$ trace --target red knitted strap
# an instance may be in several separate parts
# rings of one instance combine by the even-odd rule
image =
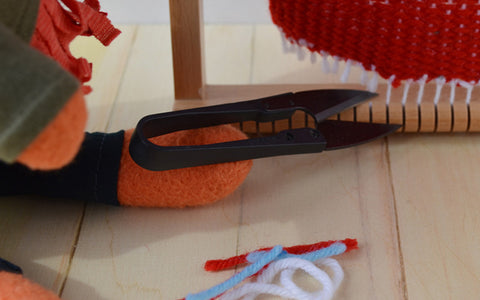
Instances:
[[[393,83],[396,87],[404,80],[410,79],[417,80],[428,74],[429,80],[443,76],[448,81],[455,79],[476,83],[480,78],[480,5],[478,0],[440,0],[418,1],[378,0],[270,0],[270,9],[273,22],[280,27],[287,39],[306,46],[309,50],[319,52],[324,51],[331,55],[360,62],[368,71],[373,69],[386,79],[396,75]]]
[[[85,0],[84,3],[90,7],[97,11],[100,11],[100,4],[98,0]]]
[[[88,0],[82,3],[75,0],[63,0],[62,3],[67,7],[65,8],[56,0],[41,0],[38,12],[36,27],[30,43],[33,47],[56,60],[59,64],[74,75],[81,83],[85,83],[91,79],[92,69],[92,65],[84,58],[75,58],[70,51],[69,46],[73,39],[80,35],[89,36],[93,35],[101,42],[105,45],[107,45],[120,34],[119,30],[113,27],[105,13],[99,11],[100,7],[98,0]],[[82,91],[87,92],[91,90],[89,86],[84,86]]]
[[[302,254],[322,249],[330,246],[335,243],[343,243],[347,248],[346,252],[356,249],[358,249],[358,243],[356,239],[347,239],[340,241],[326,241],[313,244],[304,245],[300,245],[289,247],[284,248],[284,250],[291,254]],[[204,269],[207,271],[217,271],[234,268],[234,267],[248,263],[247,256],[251,253],[246,253],[241,255],[232,257],[227,259],[214,260],[210,260],[205,263]],[[272,249],[272,247],[258,249],[257,251],[268,251]]]

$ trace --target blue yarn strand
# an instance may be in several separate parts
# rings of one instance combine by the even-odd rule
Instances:
[[[255,274],[268,264],[275,260],[283,251],[283,246],[275,246],[272,250],[262,253],[261,257],[254,263],[246,267],[240,272],[235,275],[229,279],[209,289],[196,294],[191,294],[184,299],[189,300],[208,300],[218,296],[230,289],[234,287],[245,279]]]
[[[334,243],[328,247],[307,253],[298,255],[286,253],[287,252],[281,254],[277,259],[281,259],[291,257],[295,257],[313,262],[314,262],[320,259],[337,255],[344,253],[347,249],[346,245],[342,243]]]
[[[337,255],[344,253],[347,249],[346,245],[342,243],[335,243],[327,247],[307,253],[303,254],[291,254],[283,250],[281,254],[274,259],[278,260],[286,258],[294,257],[307,260],[313,262],[319,259]],[[258,252],[253,252],[248,255],[247,259],[250,263],[254,263],[260,259],[265,255],[266,251],[256,251]]]

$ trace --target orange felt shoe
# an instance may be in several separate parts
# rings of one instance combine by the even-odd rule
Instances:
[[[118,200],[121,205],[151,207],[181,207],[202,205],[211,203],[221,199],[232,193],[244,180],[250,171],[252,164],[250,160],[163,171],[150,171],[142,168],[135,163],[129,155],[128,148],[133,130],[125,131],[125,136],[118,178],[117,192]],[[179,146],[184,145],[197,145],[239,140],[247,138],[243,132],[229,125],[218,126],[191,130],[179,131],[150,139],[154,144],[161,145]]]
[[[26,279],[21,275],[7,272],[3,271],[0,271],[0,300],[33,300],[31,299],[40,300],[61,300],[58,296],[52,292],[45,289],[39,285],[30,281]]]
[[[32,169],[49,170],[61,168],[73,160],[79,149],[83,140],[87,117],[87,109],[83,93],[79,90],[73,95],[62,109],[57,115],[26,149],[18,156],[17,161],[27,166]]]

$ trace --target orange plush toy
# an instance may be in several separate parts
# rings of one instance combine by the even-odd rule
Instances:
[[[36,194],[41,195],[73,198],[119,205],[153,207],[182,207],[209,204],[230,194],[243,182],[251,167],[251,161],[236,162],[159,172],[145,170],[134,163],[128,151],[132,130],[108,134],[104,133],[84,133],[87,115],[84,96],[91,89],[83,84],[89,80],[91,75],[91,66],[86,60],[73,57],[69,50],[69,43],[78,35],[93,35],[107,46],[119,33],[100,10],[98,0],[86,0],[82,2],[74,0],[12,0],[0,0],[0,195]],[[18,267],[0,258],[0,300],[11,299],[57,299],[56,295],[25,279]],[[160,145],[190,145],[207,144],[247,138],[242,132],[230,126],[214,127],[178,132],[154,138],[153,142]]]

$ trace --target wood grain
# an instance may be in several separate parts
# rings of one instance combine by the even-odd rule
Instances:
[[[178,99],[195,99],[204,97],[201,93],[205,80],[203,34],[203,0],[169,0],[172,44],[173,67],[175,82],[175,97]]]
[[[478,262],[478,250],[480,246],[478,235],[480,220],[478,212],[480,211],[478,175],[480,137],[476,135],[401,135],[390,138],[389,147],[393,181],[399,219],[398,223],[403,255],[409,299],[475,299],[479,293],[480,266]]]

